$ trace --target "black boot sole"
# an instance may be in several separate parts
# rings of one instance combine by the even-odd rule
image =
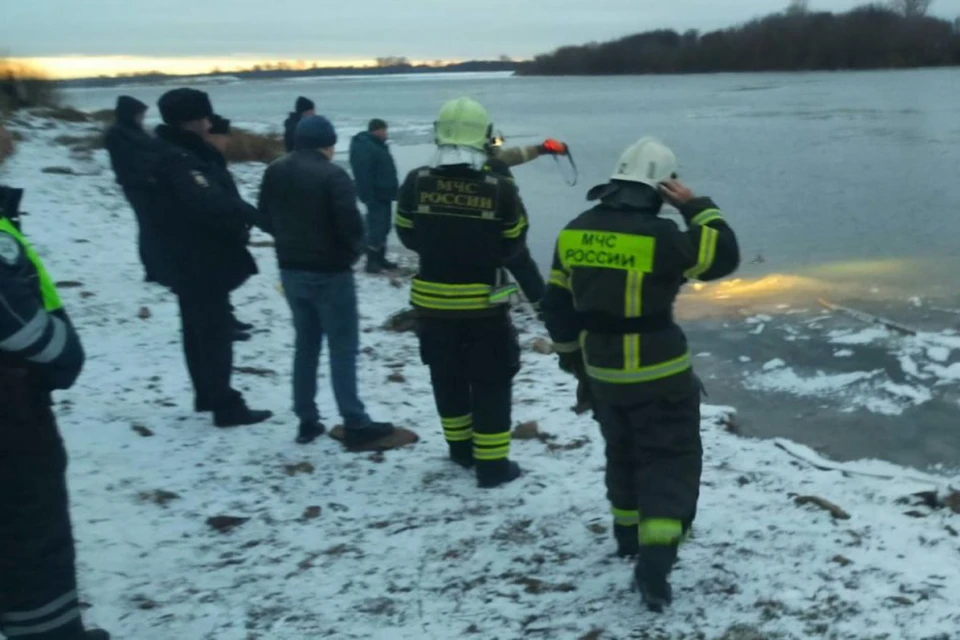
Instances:
[[[295,440],[296,444],[309,444],[315,441],[325,434],[326,430],[325,426],[321,425],[316,429],[310,430],[305,432],[301,431]]]
[[[512,463],[507,473],[495,478],[480,478],[478,475],[478,487],[484,489],[491,489],[496,488],[514,481],[520,478],[523,473],[520,467],[516,463]]]
[[[214,424],[217,428],[226,429],[260,424],[269,420],[273,417],[272,412],[265,412],[265,415],[260,415],[254,418],[253,417],[242,420],[222,420],[214,419]]]

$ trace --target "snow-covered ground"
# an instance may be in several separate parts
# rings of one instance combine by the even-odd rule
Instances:
[[[947,488],[948,481],[876,462],[825,470],[823,461],[806,462],[774,443],[736,436],[734,409],[708,406],[704,413],[705,470],[699,519],[674,577],[677,602],[667,615],[647,614],[629,588],[630,564],[614,557],[604,492],[602,440],[592,419],[572,413],[574,386],[550,357],[530,348],[545,332],[527,315],[518,315],[525,351],[515,390],[515,422],[537,421],[542,438],[515,442],[512,455],[528,470],[522,480],[494,491],[480,492],[470,474],[449,463],[415,337],[382,329],[385,318],[406,306],[406,283],[359,275],[362,327],[361,388],[371,414],[417,431],[422,442],[384,455],[351,455],[329,438],[304,448],[293,444],[294,420],[289,410],[292,331],[270,248],[254,248],[262,272],[233,297],[240,317],[258,325],[253,341],[236,346],[237,383],[253,406],[278,413],[269,424],[222,432],[191,411],[192,396],[182,360],[175,303],[164,290],[143,285],[135,250],[133,217],[112,179],[104,152],[74,157],[53,138],[85,127],[59,124],[52,128],[15,127],[28,138],[0,175],[3,182],[27,188],[25,228],[54,275],[88,350],[87,369],[74,389],[58,396],[58,413],[72,458],[70,478],[82,590],[89,620],[110,630],[121,640],[216,640],[533,638],[566,639],[707,639],[827,638],[949,640],[960,636],[960,517],[911,494]],[[934,372],[954,345],[917,340],[912,350],[932,360],[923,368]],[[234,172],[253,197],[262,166],[240,166]],[[784,363],[767,363],[766,386],[790,382]],[[329,423],[335,411],[324,368],[320,401]],[[883,335],[836,336],[838,350]],[[78,175],[42,173],[49,166],[71,167]],[[828,380],[810,392],[824,392],[846,381]],[[826,500],[843,510],[832,513],[808,498]]]

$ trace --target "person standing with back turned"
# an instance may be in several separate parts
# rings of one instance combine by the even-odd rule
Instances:
[[[290,113],[284,123],[284,140],[286,153],[290,153],[294,150],[297,127],[302,118],[315,115],[315,105],[310,99],[301,96],[297,98],[294,111]]]
[[[356,365],[359,348],[359,317],[353,266],[361,255],[364,230],[352,181],[345,170],[332,162],[337,138],[333,125],[323,116],[308,116],[298,124],[295,151],[277,160],[268,167],[262,182],[259,200],[262,228],[274,236],[283,289],[291,309],[296,336],[293,385],[294,409],[299,421],[298,443],[307,445],[325,432],[316,404],[317,372],[324,334],[330,349],[330,364],[334,395],[344,423],[344,442],[349,449],[358,449],[388,438],[395,432],[393,424],[373,422],[358,395]]]
[[[606,442],[606,486],[614,520],[614,532],[620,556],[639,556],[633,574],[647,608],[659,612],[673,600],[668,579],[680,542],[696,516],[702,466],[702,446],[700,436],[700,381],[694,374],[685,334],[673,320],[673,307],[680,289],[688,279],[715,280],[735,272],[740,260],[737,237],[711,199],[697,197],[677,179],[677,163],[673,152],[657,140],[645,137],[624,152],[609,183],[594,188],[587,197],[600,203],[568,224],[559,236],[542,313],[559,355],[561,368],[588,382],[597,419]],[[659,216],[665,201],[677,207],[687,223],[687,231],[681,231],[675,222]]]
[[[516,285],[508,285],[504,265],[523,249],[527,217],[517,186],[511,179],[485,169],[492,128],[486,109],[467,97],[445,103],[434,126],[438,150],[433,164],[411,171],[401,188],[395,227],[402,243],[420,256],[419,272],[412,282],[411,301],[418,315],[421,360],[429,367],[434,396],[452,461],[466,468],[474,467],[480,488],[492,488],[515,480],[522,474],[519,465],[509,459],[511,437],[512,381],[520,369],[520,347],[509,313],[509,296],[517,291]]]
[[[16,224],[22,191],[0,186],[0,636],[22,640],[110,640],[106,631],[84,630],[76,581],[75,554],[67,488],[67,456],[52,407],[51,392],[71,388],[85,364],[81,341],[60,301],[55,285],[40,259]],[[6,132],[0,126],[0,163],[4,156]]]
[[[106,131],[104,140],[117,181],[136,216],[139,232],[138,246],[140,258],[145,270],[145,282],[165,283],[165,268],[162,263],[163,257],[158,251],[156,238],[145,213],[154,194],[154,184],[151,173],[151,166],[157,155],[155,140],[144,130],[143,123],[148,106],[134,97],[122,95],[118,98],[115,109],[115,122]]]
[[[398,265],[388,260],[386,256],[387,239],[391,229],[393,203],[396,199],[399,185],[397,171],[393,157],[387,144],[388,134],[387,123],[380,119],[372,119],[368,126],[368,131],[359,133],[352,139],[349,157],[359,199],[363,202],[367,210],[366,224],[367,228],[366,249],[366,272],[373,274],[396,269]]]

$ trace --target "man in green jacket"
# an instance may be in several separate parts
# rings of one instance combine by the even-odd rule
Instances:
[[[388,260],[386,256],[387,239],[392,225],[393,202],[397,199],[399,184],[396,166],[388,145],[388,124],[380,119],[374,119],[369,122],[368,131],[359,133],[352,139],[350,149],[350,161],[359,200],[366,206],[366,272],[374,274],[397,268],[397,264]]]

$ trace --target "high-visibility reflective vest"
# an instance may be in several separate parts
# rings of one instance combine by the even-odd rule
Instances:
[[[8,218],[0,218],[0,232],[5,232],[14,238],[22,247],[25,253],[35,268],[39,278],[40,289],[45,309],[49,313],[63,308],[54,282],[37,253],[26,239]]]

